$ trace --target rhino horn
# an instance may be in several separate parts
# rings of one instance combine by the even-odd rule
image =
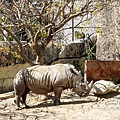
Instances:
[[[88,88],[89,86],[89,92],[90,92],[93,86],[93,80],[89,83]]]

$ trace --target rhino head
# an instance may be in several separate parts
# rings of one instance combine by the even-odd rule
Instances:
[[[78,80],[76,83],[76,85],[74,89],[73,87],[73,91],[78,95],[81,97],[85,97],[88,96],[93,86],[93,82],[92,80],[89,84],[87,81],[82,80]]]

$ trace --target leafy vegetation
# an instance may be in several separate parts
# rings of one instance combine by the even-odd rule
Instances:
[[[93,55],[95,58],[96,55],[93,51],[96,45],[92,45],[94,46],[90,49],[88,49],[86,50],[87,56],[87,60],[93,60]]]

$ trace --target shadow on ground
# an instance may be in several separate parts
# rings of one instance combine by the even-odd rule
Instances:
[[[67,105],[74,104],[72,105],[77,104],[81,104],[93,102],[97,102],[95,101],[88,100],[90,101],[77,100],[78,101],[74,101],[62,102],[60,105],[60,106],[63,105],[61,106],[66,105]],[[30,107],[30,108],[34,108],[45,107],[51,107],[56,106],[52,103],[43,102],[43,103],[37,105],[31,106]],[[59,105],[55,105],[58,106],[59,106]]]
[[[107,99],[112,98],[118,95],[120,95],[120,93],[108,93],[110,94],[102,95],[95,95],[100,98],[104,98]]]

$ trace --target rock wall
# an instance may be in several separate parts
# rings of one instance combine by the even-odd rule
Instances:
[[[47,45],[47,46],[45,50],[45,56],[44,63],[49,65],[50,64],[59,57],[60,49],[59,47],[51,42]]]
[[[77,43],[73,42],[65,46],[64,47],[60,53],[59,52],[59,56],[58,60],[55,61],[51,64],[62,63],[68,63],[73,64],[76,68],[77,69],[82,71],[83,73],[84,67],[84,62],[86,58],[85,44],[81,42],[75,42]]]
[[[99,35],[97,39],[97,50],[96,48],[97,54],[97,59],[102,60],[120,60],[120,2],[118,1],[106,6],[100,13],[96,15],[95,20],[96,28],[97,26],[101,27],[101,32],[103,33],[99,34]]]

